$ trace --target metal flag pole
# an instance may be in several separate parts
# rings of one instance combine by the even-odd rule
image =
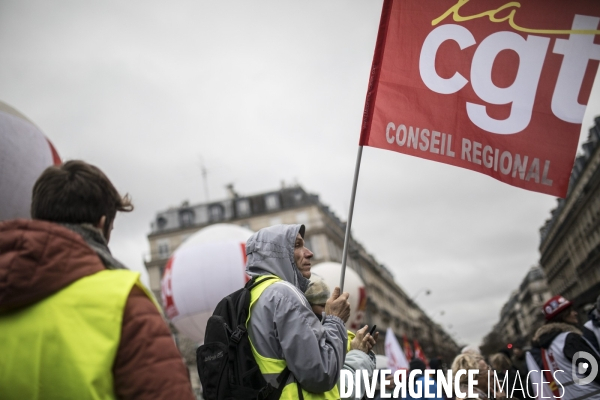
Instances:
[[[340,293],[343,293],[346,266],[347,256],[349,244],[351,225],[353,213],[354,204],[359,173],[362,153],[363,146],[359,146],[357,156],[352,188],[351,197],[346,227],[344,243],[342,257],[342,263],[340,283]]]

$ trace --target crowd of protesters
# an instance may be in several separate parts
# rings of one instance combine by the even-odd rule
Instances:
[[[447,399],[463,400],[495,398],[525,400],[550,398],[568,400],[600,399],[600,302],[599,295],[594,308],[590,311],[588,320],[583,326],[579,325],[578,315],[570,301],[559,295],[548,300],[540,311],[545,316],[545,322],[535,333],[529,342],[522,339],[517,340],[508,347],[499,348],[497,352],[484,356],[476,346],[467,346],[451,363],[452,377],[460,370],[477,370],[474,381],[473,396],[462,396],[454,392],[449,397],[443,390],[441,398],[437,392],[437,386],[431,382],[429,392],[433,394],[429,398],[442,400]],[[431,359],[428,367],[421,359],[412,359],[410,363],[409,372],[413,370],[438,369],[441,360]],[[419,371],[413,385],[420,385],[420,396],[395,397],[407,399],[425,398],[422,375]],[[459,379],[459,391],[468,394],[468,375],[462,375]],[[386,388],[388,393],[392,393],[394,388],[393,384]],[[375,399],[384,398],[380,389]],[[388,368],[387,363],[377,367],[383,370]]]
[[[139,274],[130,271],[111,255],[108,244],[117,212],[129,212],[134,208],[127,196],[122,197],[100,169],[82,161],[71,161],[45,170],[33,187],[31,219],[0,222],[0,399],[194,399],[189,375],[154,298],[139,280]],[[305,225],[277,225],[257,231],[246,243],[247,273],[257,285],[251,292],[247,329],[253,356],[265,380],[273,387],[279,387],[276,398],[295,399],[339,399],[341,371],[365,371],[368,377],[387,369],[384,358],[373,354],[379,333],[370,333],[367,325],[355,332],[346,331],[345,323],[351,313],[347,294],[336,287],[331,290],[320,276],[311,273],[312,252],[304,245]],[[567,400],[600,399],[600,296],[583,327],[571,302],[558,294],[546,302],[542,310],[546,320],[528,343],[523,340],[515,342],[511,348],[483,357],[475,347],[466,348],[447,366],[440,358],[409,360],[409,371],[418,372],[412,384],[424,388],[424,370],[442,371],[477,370],[473,397],[456,394],[468,392],[468,375],[461,375],[458,385],[461,390],[452,395],[439,394],[435,382],[429,388],[438,400],[480,398],[522,399],[561,398]],[[385,394],[394,390],[394,382],[378,387],[370,398],[390,398]],[[365,398],[364,389],[350,387],[350,398]],[[423,389],[420,396],[406,395],[406,399],[426,398]]]
[[[487,398],[489,394],[495,393],[496,397],[526,400],[530,399],[557,398],[567,400],[600,399],[600,375],[597,370],[600,363],[600,351],[597,340],[600,332],[600,325],[597,318],[600,308],[600,295],[588,321],[584,326],[579,326],[578,315],[571,302],[560,295],[556,295],[547,301],[540,311],[544,314],[545,322],[534,334],[530,342],[520,339],[511,344],[511,349],[504,348],[486,358],[473,351],[458,356],[455,363],[462,358],[477,359],[483,368],[491,369],[493,379],[477,386],[483,391],[478,398]]]

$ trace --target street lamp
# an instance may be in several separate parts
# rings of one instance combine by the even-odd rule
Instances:
[[[427,288],[420,288],[411,298],[411,300],[414,301],[421,293],[425,292],[425,295],[429,295],[431,294],[431,290]]]

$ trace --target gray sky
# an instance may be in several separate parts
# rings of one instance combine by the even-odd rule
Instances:
[[[207,166],[210,200],[225,198],[225,185],[232,182],[242,195],[279,188],[282,180],[299,183],[322,198],[342,219],[346,218],[364,102],[381,9],[382,0],[345,1],[129,1],[0,1],[0,99],[28,116],[51,139],[63,159],[82,159],[101,167],[121,191],[130,193],[137,210],[117,218],[111,244],[114,254],[133,269],[143,270],[143,255],[149,251],[146,236],[156,212],[188,200],[194,203],[205,201],[199,159]],[[364,148],[352,232],[375,257],[393,271],[397,281],[410,295],[425,287],[431,289],[431,296],[419,295],[418,302],[437,321],[450,328],[462,343],[477,343],[499,318],[499,309],[538,258],[539,229],[556,203],[553,197],[517,189],[475,172],[373,148]],[[600,114],[600,95],[594,91],[584,123],[585,139],[594,115]]]

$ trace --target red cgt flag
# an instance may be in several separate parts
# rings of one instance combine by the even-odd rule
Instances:
[[[360,144],[399,152],[477,171],[514,186],[562,197],[566,196],[583,117],[600,58],[600,1],[580,0],[524,0],[520,2],[501,0],[385,0],[382,13],[361,131]]]

